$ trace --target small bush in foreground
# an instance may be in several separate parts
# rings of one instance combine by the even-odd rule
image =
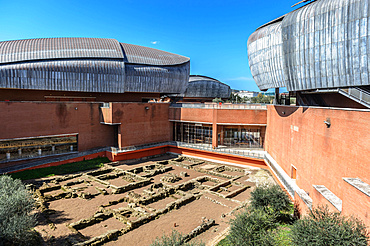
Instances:
[[[270,232],[278,226],[277,220],[273,214],[266,213],[263,209],[255,209],[247,208],[245,211],[237,215],[236,215],[235,219],[231,220],[230,232],[227,238],[229,245],[241,245],[239,246],[248,245],[274,245],[274,241],[273,234]]]
[[[368,245],[369,239],[369,235],[363,222],[353,217],[344,217],[338,212],[330,212],[328,207],[319,207],[312,210],[308,216],[303,218],[295,223],[292,228],[291,233],[292,240],[295,245],[306,246],[304,245],[326,246],[333,245],[364,246]]]
[[[269,186],[264,185],[262,186],[258,186],[255,190],[251,192],[251,208],[256,209],[263,208],[266,212],[283,213],[290,212],[292,209],[292,203],[287,194],[277,185]]]
[[[180,233],[174,230],[173,230],[171,234],[168,236],[164,235],[160,238],[157,237],[153,243],[152,242],[151,246],[204,246],[204,244],[202,243],[194,243],[184,242],[184,236]]]
[[[31,195],[20,180],[14,180],[10,177],[2,174],[0,177],[0,245],[31,245],[35,237],[35,232],[32,230],[36,223],[36,217],[30,214],[34,207],[34,201]]]

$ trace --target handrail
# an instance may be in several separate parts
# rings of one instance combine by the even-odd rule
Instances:
[[[264,159],[265,155],[264,151],[259,151],[259,152],[248,150],[241,150],[226,148],[213,148],[209,143],[208,145],[202,144],[196,144],[181,142],[173,141],[169,141],[167,142],[160,142],[154,143],[135,146],[130,146],[124,147],[119,149],[119,148],[112,147],[111,150],[114,154],[132,151],[149,148],[168,145],[172,145],[178,147],[183,147],[201,150],[203,150],[220,153],[237,155],[247,157],[255,158],[260,159]]]
[[[354,88],[341,89],[337,90],[342,94],[345,94],[352,98],[352,99],[357,101],[362,104],[367,106],[368,108],[370,105],[370,94],[369,92],[358,87],[352,87]]]
[[[170,107],[175,108],[196,108],[215,109],[252,109],[263,110],[267,110],[267,108],[266,104],[228,104],[204,103],[175,103],[170,105]]]

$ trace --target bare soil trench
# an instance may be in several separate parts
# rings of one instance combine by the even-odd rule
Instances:
[[[32,185],[37,204],[38,224],[35,228],[42,236],[44,245],[88,245],[95,244],[118,245],[149,245],[158,237],[176,230],[192,238],[210,245],[213,240],[229,226],[228,222],[235,212],[247,205],[250,197],[250,193],[257,183],[274,183],[272,176],[268,171],[262,169],[247,167],[233,167],[187,157],[168,155],[132,162],[109,163],[97,170],[68,175],[29,181]],[[198,226],[202,230],[195,230]]]

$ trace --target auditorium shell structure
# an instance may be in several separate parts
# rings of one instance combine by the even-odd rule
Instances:
[[[188,83],[190,64],[190,59],[186,57],[151,48],[131,44],[121,43],[114,39],[92,38],[43,38],[35,39],[8,41],[0,42],[0,96],[2,100],[40,100],[43,96],[50,99],[54,96],[64,96],[94,98],[101,101],[107,100],[101,95],[110,94],[110,100],[120,101],[119,95],[130,93],[155,93],[159,94],[170,93],[184,93]],[[27,97],[24,93],[25,90],[33,90],[27,92]],[[116,93],[116,98],[112,97]]]
[[[202,102],[211,101],[215,98],[229,99],[231,92],[230,86],[216,79],[207,76],[199,75],[190,75],[188,84],[185,92],[178,95],[173,95],[178,98],[179,98],[183,101]]]
[[[286,87],[289,92],[317,91],[330,89],[355,88],[364,92],[369,92],[370,80],[369,76],[370,66],[370,13],[368,0],[318,0],[310,3],[298,9],[272,21],[258,28],[248,39],[248,56],[251,72],[256,83],[261,90],[266,90],[272,88]]]

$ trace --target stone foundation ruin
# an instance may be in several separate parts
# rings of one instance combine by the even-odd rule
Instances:
[[[37,207],[44,224],[36,227],[46,241],[52,245],[60,237],[71,245],[101,245],[113,241],[120,245],[121,241],[132,240],[133,235],[139,234],[158,223],[166,223],[160,227],[168,234],[172,230],[164,230],[164,227],[182,231],[187,241],[198,239],[207,241],[218,233],[218,229],[223,230],[227,228],[227,221],[234,211],[246,205],[251,189],[254,185],[250,178],[255,172],[267,171],[262,169],[256,170],[252,168],[237,168],[181,156],[177,157],[167,156],[146,161],[109,163],[97,170],[31,181],[28,186],[33,190],[37,203]],[[155,237],[164,234],[160,231],[153,233],[153,238],[145,239],[141,245],[149,244]],[[208,214],[206,219],[202,213],[198,215],[190,211],[203,211]],[[62,218],[58,218],[58,214],[67,214]]]

